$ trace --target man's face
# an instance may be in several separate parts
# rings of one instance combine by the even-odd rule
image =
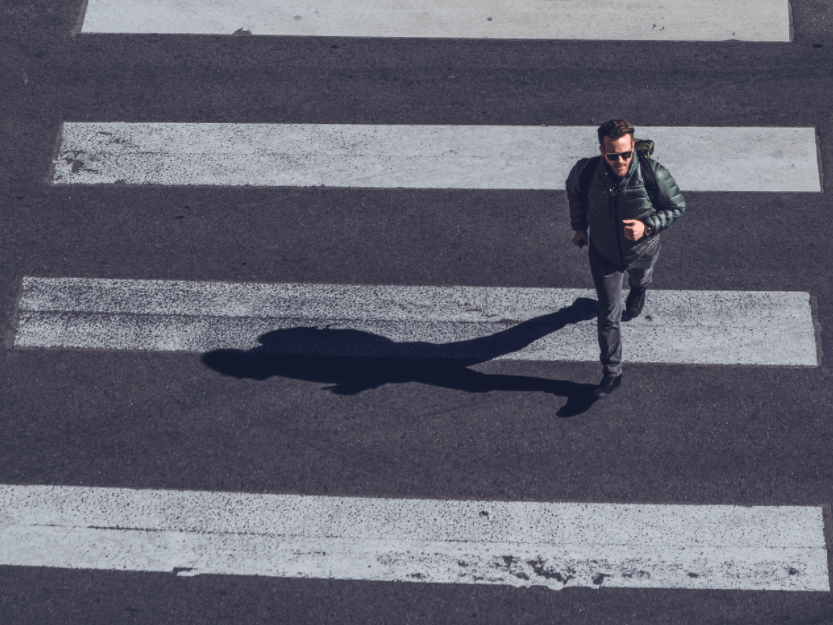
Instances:
[[[604,146],[600,146],[600,151],[617,176],[624,177],[631,165],[633,158],[634,142],[633,138],[629,133],[622,137],[615,139],[604,137]],[[609,159],[607,154],[630,152],[629,158],[624,159],[620,156]]]

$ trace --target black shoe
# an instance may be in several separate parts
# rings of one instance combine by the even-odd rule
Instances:
[[[626,312],[629,318],[632,319],[638,317],[641,313],[643,309],[646,297],[647,288],[643,288],[641,289],[631,289],[626,299]]]
[[[605,375],[599,385],[594,390],[594,395],[598,398],[605,398],[610,396],[621,384],[622,378],[622,373],[619,376],[613,377]]]

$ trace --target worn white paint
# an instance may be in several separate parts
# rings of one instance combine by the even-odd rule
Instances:
[[[323,285],[47,278],[24,278],[15,347],[36,347],[204,352],[224,348],[246,350],[258,347],[260,336],[274,331],[260,351],[322,355],[336,355],[458,358],[477,361],[496,359],[594,362],[598,357],[595,323],[595,291],[576,289]],[[650,290],[642,316],[623,325],[624,357],[631,362],[815,366],[818,358],[809,294],[805,292],[691,291]]]
[[[689,0],[685,2],[662,0],[450,0],[252,0],[89,0],[82,29],[86,33],[230,34],[246,32],[256,35],[389,37],[630,40],[665,41],[716,41],[733,40],[779,42],[790,42],[790,18],[788,0]]]
[[[151,123],[94,123],[66,122],[63,126],[59,152],[54,161],[54,184],[203,185],[226,186],[320,186],[401,188],[564,189],[566,177],[578,159],[599,154],[595,126],[499,126]],[[638,127],[636,136],[656,141],[655,158],[668,167],[683,191],[746,191],[817,192],[821,190],[814,128],[719,127]]]
[[[830,591],[821,507],[775,507],[597,504],[359,498],[53,486],[0,486],[0,564],[7,565],[136,571],[178,572],[182,575],[222,574],[358,580],[546,586],[553,589],[578,586],[599,587]]]

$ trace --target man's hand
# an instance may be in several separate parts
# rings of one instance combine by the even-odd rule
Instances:
[[[645,231],[645,224],[639,220],[631,219],[623,220],[624,225],[625,223],[624,232],[625,236],[628,240],[635,241],[639,240],[643,235]]]
[[[586,231],[576,231],[572,240],[573,244],[580,248],[587,244],[587,235]]]

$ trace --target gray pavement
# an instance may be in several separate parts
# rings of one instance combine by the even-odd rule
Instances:
[[[654,281],[658,289],[808,290],[816,299],[825,357],[817,368],[626,364],[623,384],[613,397],[566,419],[558,416],[566,385],[598,382],[598,364],[493,362],[475,366],[488,380],[465,389],[402,381],[351,395],[335,394],[303,376],[276,375],[264,380],[224,377],[202,363],[198,354],[11,349],[22,276],[134,278],[320,283],[590,288],[587,257],[571,245],[565,193],[544,191],[66,187],[46,184],[62,121],[121,121],[589,125],[620,115],[639,125],[813,126],[819,129],[822,164],[832,163],[833,6],[823,1],[793,1],[795,40],[792,44],[481,41],[99,35],[71,36],[81,3],[3,1],[0,72],[0,317],[6,340],[0,359],[0,483],[104,486],[392,497],[642,503],[833,505],[833,334],[833,213],[828,182],[823,193],[687,193],[688,213],[666,233]],[[833,598],[829,593],[584,589],[555,592],[544,589],[152,574],[0,567],[0,623],[92,623],[647,623],[833,623]]]

